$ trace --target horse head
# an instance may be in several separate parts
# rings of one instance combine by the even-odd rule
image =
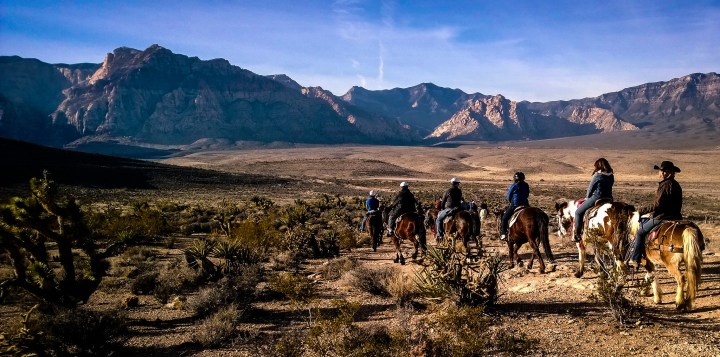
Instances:
[[[572,227],[574,219],[574,212],[577,207],[576,202],[571,200],[569,201],[556,202],[555,207],[556,211],[556,215],[558,223],[558,234],[561,238],[567,236],[571,234]]]

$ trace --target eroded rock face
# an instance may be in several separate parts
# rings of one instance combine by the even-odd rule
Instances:
[[[720,116],[720,77],[716,73],[693,74],[665,82],[649,83],[592,98],[542,103],[516,102],[499,95],[468,94],[458,89],[442,88],[428,82],[411,87],[374,91],[355,86],[340,98],[319,87],[304,87],[285,75],[261,76],[231,64],[223,59],[203,60],[174,53],[156,44],[144,50],[121,47],[106,56],[102,64],[49,64],[36,60],[17,57],[0,57],[0,136],[51,145],[62,145],[74,140],[112,140],[119,139],[152,143],[185,144],[204,138],[224,140],[277,141],[316,143],[418,143],[441,140],[504,140],[537,139],[631,130],[644,130],[673,133],[682,130],[696,133],[714,131]]]

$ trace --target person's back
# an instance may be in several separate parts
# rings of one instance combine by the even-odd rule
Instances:
[[[506,192],[506,199],[508,202],[508,206],[505,210],[501,219],[500,236],[501,241],[507,239],[509,221],[515,209],[520,206],[529,206],[529,196],[530,190],[529,185],[525,181],[525,176],[523,172],[516,172],[513,176],[513,182]]]
[[[443,197],[443,207],[447,209],[448,208],[457,208],[461,206],[462,198],[462,191],[457,185],[453,185],[452,187],[447,190]]]
[[[584,217],[586,212],[600,199],[613,199],[612,192],[612,187],[614,184],[614,177],[613,170],[608,161],[604,158],[598,158],[594,164],[594,170],[592,174],[591,180],[588,186],[584,201],[578,206],[575,212],[573,231],[573,241],[580,242],[582,236],[582,232],[584,228]]]
[[[443,220],[453,211],[461,206],[462,202],[462,192],[459,186],[461,181],[455,177],[450,180],[452,186],[446,191],[441,200],[444,208],[438,214],[436,221],[436,239],[442,239],[444,233]]]

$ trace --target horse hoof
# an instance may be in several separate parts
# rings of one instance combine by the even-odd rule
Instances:
[[[405,260],[401,260],[400,263],[401,265],[405,265]]]
[[[399,261],[399,259],[394,259],[394,263],[398,263]]]
[[[581,278],[584,274],[584,272],[582,271],[579,271],[575,272],[574,276],[577,278]]]

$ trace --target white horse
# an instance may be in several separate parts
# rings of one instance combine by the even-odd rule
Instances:
[[[584,267],[586,260],[586,246],[589,237],[588,233],[591,229],[599,233],[596,237],[596,241],[605,241],[613,257],[616,269],[623,269],[624,263],[624,256],[630,237],[630,220],[635,207],[619,202],[609,202],[596,205],[587,211],[588,215],[583,228],[582,240],[577,243],[579,258],[579,266],[574,275],[579,278],[584,274]],[[580,204],[576,199],[556,203],[558,226],[558,236],[563,237],[573,237],[574,231],[575,212]],[[598,252],[595,252],[595,261],[600,264]]]

